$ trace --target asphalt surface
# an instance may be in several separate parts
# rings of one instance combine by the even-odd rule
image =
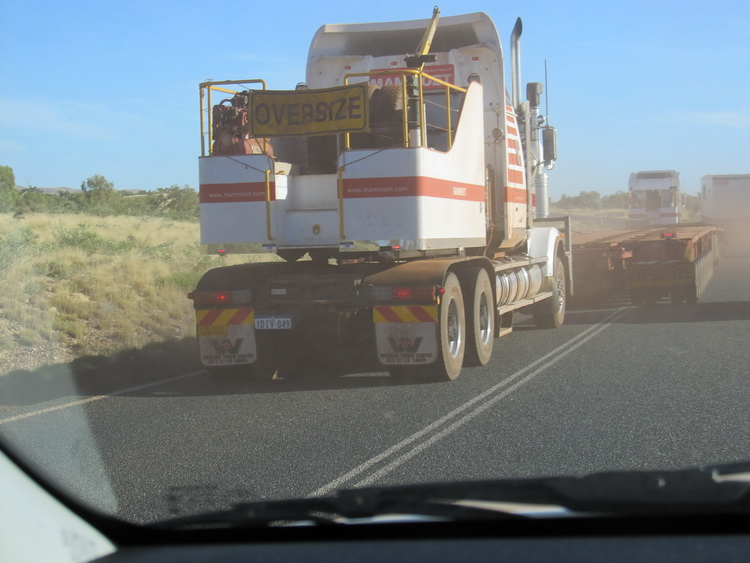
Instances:
[[[76,495],[139,523],[225,506],[233,502],[322,495],[340,488],[435,481],[582,474],[606,470],[672,469],[750,459],[750,257],[728,257],[722,260],[706,293],[697,305],[634,307],[617,299],[598,308],[569,310],[563,328],[537,331],[526,316],[519,318],[513,333],[496,341],[490,365],[464,370],[457,382],[396,382],[384,372],[351,374],[322,380],[252,383],[246,380],[212,381],[195,361],[192,341],[156,361],[139,359],[116,367],[98,366],[99,373],[62,367],[0,380],[0,434]]]

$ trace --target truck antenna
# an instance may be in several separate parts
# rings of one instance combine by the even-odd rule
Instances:
[[[544,88],[545,96],[545,115],[548,125],[549,123],[549,113],[548,92],[549,94],[548,82],[547,59],[545,59],[544,64],[544,76],[545,84]]]

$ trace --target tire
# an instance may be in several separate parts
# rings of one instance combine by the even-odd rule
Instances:
[[[495,327],[495,307],[492,286],[489,275],[484,268],[476,268],[468,271],[464,279],[466,291],[466,315],[467,339],[463,366],[470,367],[487,365],[491,357],[494,343]]]
[[[552,292],[552,297],[538,305],[533,314],[534,322],[538,328],[558,328],[563,325],[566,309],[566,281],[564,264],[559,255],[556,255],[554,264]]]
[[[439,309],[438,357],[435,363],[431,366],[431,370],[437,380],[454,380],[459,377],[464,360],[466,345],[466,322],[462,290],[457,276],[453,273],[449,272],[446,277],[444,284],[444,291]]]
[[[402,119],[402,111],[396,109],[401,98],[401,86],[397,84],[387,85],[372,92],[370,103],[369,115],[371,135],[374,146],[379,148],[399,145],[403,142]]]

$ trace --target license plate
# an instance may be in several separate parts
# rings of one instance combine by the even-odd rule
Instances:
[[[255,315],[255,330],[267,330],[290,329],[292,328],[291,316],[261,316]]]

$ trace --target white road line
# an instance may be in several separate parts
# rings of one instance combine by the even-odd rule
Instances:
[[[413,446],[410,450],[393,459],[380,469],[357,482],[353,487],[359,487],[369,485],[456,430],[556,363],[582,345],[596,336],[629,310],[628,308],[620,308],[599,323],[594,325],[512,375],[415,433],[336,479],[309,494],[310,497],[325,495],[339,488],[345,483],[359,476],[370,468],[394,455],[408,446]],[[442,426],[478,403],[480,404],[442,430],[437,430]],[[500,390],[527,373],[527,375],[505,390]],[[435,433],[421,442],[417,442],[434,431]]]
[[[0,419],[0,425],[17,421],[81,405],[121,395],[159,385],[176,381],[200,374],[205,372],[201,370],[153,382],[128,388],[102,395],[94,396],[79,400],[31,412],[18,415],[8,418]]]

